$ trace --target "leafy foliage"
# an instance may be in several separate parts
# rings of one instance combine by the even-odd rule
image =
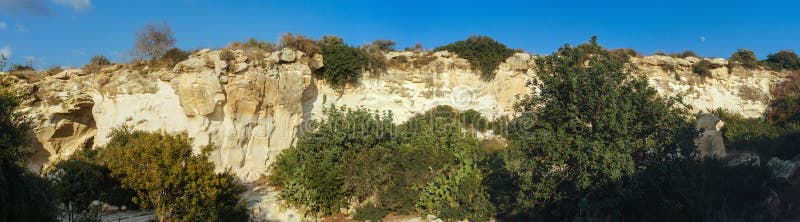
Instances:
[[[21,166],[25,154],[24,150],[28,143],[28,138],[26,133],[29,128],[28,122],[19,114],[13,111],[20,103],[20,94],[11,88],[12,83],[5,78],[0,77],[0,190],[5,191],[0,193],[0,221],[55,221],[58,211],[51,191],[46,181],[37,175],[29,172]]]
[[[777,157],[781,159],[791,159],[800,153],[800,122],[794,121],[778,124],[758,118],[746,118],[738,114],[728,112],[724,110],[719,109],[712,112],[726,123],[722,129],[726,149],[730,150],[755,152],[766,158],[771,157]]]
[[[643,76],[635,76],[629,73],[634,67],[627,66],[627,59],[614,56],[600,46],[594,37],[590,42],[574,47],[567,45],[552,55],[537,60],[538,78],[528,84],[540,90],[540,94],[530,94],[515,106],[522,115],[514,119],[509,134],[511,141],[506,161],[507,167],[519,180],[519,190],[514,201],[516,207],[511,216],[525,216],[562,217],[575,214],[577,201],[589,191],[618,180],[636,171],[641,163],[659,158],[671,150],[694,148],[689,139],[694,134],[686,120],[686,110],[681,108],[678,98],[660,98]]]
[[[513,55],[514,50],[509,48],[502,44],[487,36],[471,36],[465,40],[457,41],[444,46],[439,47],[433,50],[436,51],[447,51],[455,53],[469,61],[473,69],[479,71],[483,80],[489,80],[493,79],[495,75],[495,71],[504,60]]]
[[[737,65],[741,66],[747,69],[754,69],[760,66],[760,61],[756,57],[754,52],[746,49],[739,49],[731,55],[729,59],[729,64],[730,68]]]
[[[321,71],[322,78],[329,82],[335,87],[343,87],[347,84],[357,84],[362,76],[362,73],[369,63],[369,55],[364,51],[346,44],[341,41],[341,38],[335,39],[328,37],[332,39],[327,40],[323,38],[320,43],[325,64]]]
[[[210,146],[204,147],[201,155],[192,155],[191,141],[186,134],[171,135],[163,133],[152,133],[131,130],[127,128],[119,128],[112,131],[110,140],[101,154],[103,163],[110,169],[113,176],[121,179],[123,187],[132,189],[137,193],[133,200],[143,208],[154,208],[156,213],[157,217],[172,221],[195,221],[218,220],[246,221],[248,217],[244,205],[238,198],[244,189],[230,173],[215,173],[213,164],[208,161],[207,153],[211,150]]]
[[[58,201],[66,206],[72,206],[73,213],[80,216],[82,212],[91,212],[90,205],[94,200],[99,200],[103,202],[118,206],[134,206],[131,201],[134,194],[132,190],[123,189],[119,180],[111,176],[111,172],[108,168],[97,163],[96,156],[96,151],[90,150],[83,150],[70,156],[70,159],[58,162],[53,166],[47,174],[52,188]]]
[[[335,213],[340,208],[348,206],[348,200],[354,199],[360,202],[374,197],[378,201],[376,207],[389,211],[405,213],[415,212],[439,214],[442,218],[487,220],[492,214],[492,207],[483,184],[482,156],[478,141],[473,137],[462,132],[463,128],[452,113],[447,117],[418,116],[399,126],[394,125],[390,114],[374,114],[362,109],[330,108],[324,111],[327,117],[324,121],[314,122],[314,130],[301,136],[296,146],[282,152],[273,166],[270,180],[283,188],[279,196],[291,205],[303,207],[308,212],[324,215]]]
[[[776,71],[789,70],[800,70],[800,59],[796,53],[792,51],[788,50],[783,50],[776,53],[768,55],[765,61],[767,65],[771,68]]]
[[[379,207],[374,204],[366,204],[366,205],[359,207],[354,214],[353,218],[363,221],[380,221],[386,216],[388,212],[383,208]]]
[[[753,201],[764,200],[770,195],[770,173],[768,167],[743,165],[730,167],[720,160],[713,159],[699,160],[687,158],[680,158],[671,160],[648,163],[645,169],[635,174],[627,175],[618,181],[588,193],[579,203],[580,212],[576,219],[580,221],[717,221],[726,218],[747,221],[766,221],[771,219],[766,204]]]

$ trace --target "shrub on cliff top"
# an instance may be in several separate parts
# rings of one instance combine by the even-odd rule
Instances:
[[[729,59],[729,68],[733,68],[734,66],[739,65],[743,67],[743,68],[752,69],[756,68],[760,65],[760,61],[756,57],[753,51],[745,49],[739,49],[731,55]]]
[[[513,55],[514,51],[503,44],[487,36],[472,36],[464,40],[457,41],[437,48],[433,51],[447,51],[455,53],[469,61],[471,66],[474,70],[479,71],[483,80],[492,80],[495,75],[495,71],[504,60]]]
[[[289,48],[301,51],[307,54],[321,54],[322,50],[313,39],[308,38],[301,34],[294,35],[291,33],[287,33],[281,36],[281,48]]]
[[[769,54],[765,61],[769,67],[776,71],[781,71],[785,69],[788,70],[800,70],[800,59],[796,53],[790,50],[783,50],[773,54]]]
[[[319,46],[322,52],[325,65],[321,68],[321,76],[332,85],[337,88],[343,87],[347,84],[357,84],[362,76],[362,73],[369,63],[369,56],[365,51],[346,44],[340,38],[331,36],[325,36],[320,42]]]
[[[258,40],[254,38],[250,37],[247,41],[243,42],[235,41],[229,44],[226,48],[233,50],[242,50],[245,56],[251,59],[256,60],[261,60],[265,58],[265,54],[275,51],[277,48],[275,44],[269,42]]]
[[[367,53],[369,60],[366,69],[372,73],[373,75],[381,72],[385,72],[387,67],[387,62],[384,54],[391,51],[394,51],[395,42],[391,40],[387,40],[377,39],[371,43],[363,46],[360,48]]]
[[[171,69],[177,64],[185,60],[189,57],[190,53],[186,51],[182,50],[178,48],[174,48],[167,50],[158,60],[156,66],[164,67],[170,69]]]

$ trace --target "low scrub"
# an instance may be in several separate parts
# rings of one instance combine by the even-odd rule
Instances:
[[[275,44],[268,42],[259,40],[251,37],[246,41],[243,42],[235,41],[229,44],[225,49],[234,50],[242,50],[245,56],[252,60],[259,61],[264,59],[267,53],[273,52],[278,48]]]
[[[796,53],[792,51],[788,50],[783,50],[773,54],[769,54],[765,62],[767,66],[776,71],[791,70],[800,70],[800,59]]]
[[[472,68],[480,73],[483,80],[492,80],[495,75],[495,71],[499,66],[503,62],[509,57],[513,55],[514,51],[503,44],[498,42],[487,36],[471,36],[465,40],[457,41],[444,46],[439,47],[433,50],[436,51],[447,51],[455,53],[469,61]]]
[[[746,49],[739,49],[730,56],[729,61],[729,68],[733,69],[732,68],[736,66],[740,66],[747,69],[754,69],[760,66],[761,62],[757,59],[754,52]]]
[[[280,47],[283,48],[289,48],[301,51],[307,54],[322,54],[323,52],[322,50],[312,38],[308,38],[301,34],[294,35],[291,33],[287,33],[281,36],[281,40]]]
[[[87,72],[94,73],[99,72],[102,68],[111,64],[110,60],[108,60],[105,56],[101,55],[96,55],[91,58],[89,63],[84,66],[83,69]]]
[[[375,205],[367,205],[357,209],[357,218],[372,219],[382,218],[387,212],[429,214],[438,215],[445,219],[485,221],[494,213],[483,182],[483,156],[479,141],[469,134],[462,132],[463,128],[455,113],[444,114],[447,109],[435,110],[413,118],[401,125],[395,125],[390,114],[375,114],[363,109],[329,108],[324,111],[327,118],[313,124],[314,130],[301,136],[296,146],[282,152],[273,166],[271,180],[283,188],[279,196],[291,205],[300,207],[310,213],[321,215],[329,215],[338,212],[338,208],[347,207],[350,200],[364,201],[372,196],[376,199]]]

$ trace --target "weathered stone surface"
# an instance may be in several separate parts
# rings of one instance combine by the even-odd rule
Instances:
[[[725,157],[726,153],[721,130],[724,125],[724,122],[714,115],[710,113],[701,114],[697,120],[696,129],[701,130],[701,136],[694,141],[701,157]]]

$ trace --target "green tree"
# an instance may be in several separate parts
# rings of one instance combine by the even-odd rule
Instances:
[[[22,151],[29,144],[27,131],[30,129],[27,121],[19,114],[14,111],[20,104],[20,94],[11,87],[14,83],[3,77],[0,77],[0,190],[4,191],[0,193],[0,221],[55,221],[58,211],[51,191],[46,180],[26,170],[22,165],[26,153]]]
[[[245,190],[230,173],[215,173],[213,163],[209,162],[207,154],[211,150],[212,146],[203,147],[203,154],[193,156],[191,139],[184,133],[175,135],[137,131],[126,128],[119,128],[112,131],[110,139],[101,154],[104,164],[111,170],[112,175],[121,179],[123,187],[132,189],[137,193],[133,200],[143,208],[154,208],[159,221],[246,221],[248,217],[244,205],[240,200],[240,194]]]
[[[322,52],[325,65],[322,69],[321,74],[324,79],[329,82],[332,86],[340,88],[348,84],[356,85],[362,76],[362,73],[369,63],[369,55],[363,50],[345,44],[340,38],[332,36],[326,36],[320,41],[320,45]]]
[[[492,80],[495,75],[495,71],[499,66],[503,62],[509,57],[513,55],[514,51],[503,44],[498,42],[487,36],[472,36],[464,40],[457,41],[437,48],[433,51],[447,51],[455,53],[469,61],[472,69],[479,71],[481,76],[485,80]]]
[[[85,211],[90,211],[89,206],[95,200],[99,200],[117,206],[122,206],[133,207],[131,200],[134,194],[132,190],[122,188],[120,180],[111,176],[111,172],[108,168],[97,163],[95,150],[82,150],[71,155],[69,159],[57,162],[47,173],[50,184],[58,201],[66,206],[71,206],[74,213],[79,214]]]
[[[661,98],[648,84],[645,77],[631,74],[635,67],[629,65],[627,57],[614,56],[597,43],[594,36],[589,42],[576,47],[564,46],[552,55],[537,59],[538,75],[536,80],[529,82],[529,87],[540,90],[539,94],[531,94],[517,103],[516,108],[522,115],[513,120],[509,136],[511,140],[506,162],[507,168],[519,178],[519,190],[516,194],[517,209],[511,214],[562,217],[575,214],[577,200],[585,193],[597,187],[617,180],[636,171],[640,163],[661,157],[666,151],[676,149],[691,150],[694,146],[689,142],[693,134],[686,120],[686,110],[679,107],[681,101],[677,98]],[[682,137],[682,143],[676,143],[675,137]]]

